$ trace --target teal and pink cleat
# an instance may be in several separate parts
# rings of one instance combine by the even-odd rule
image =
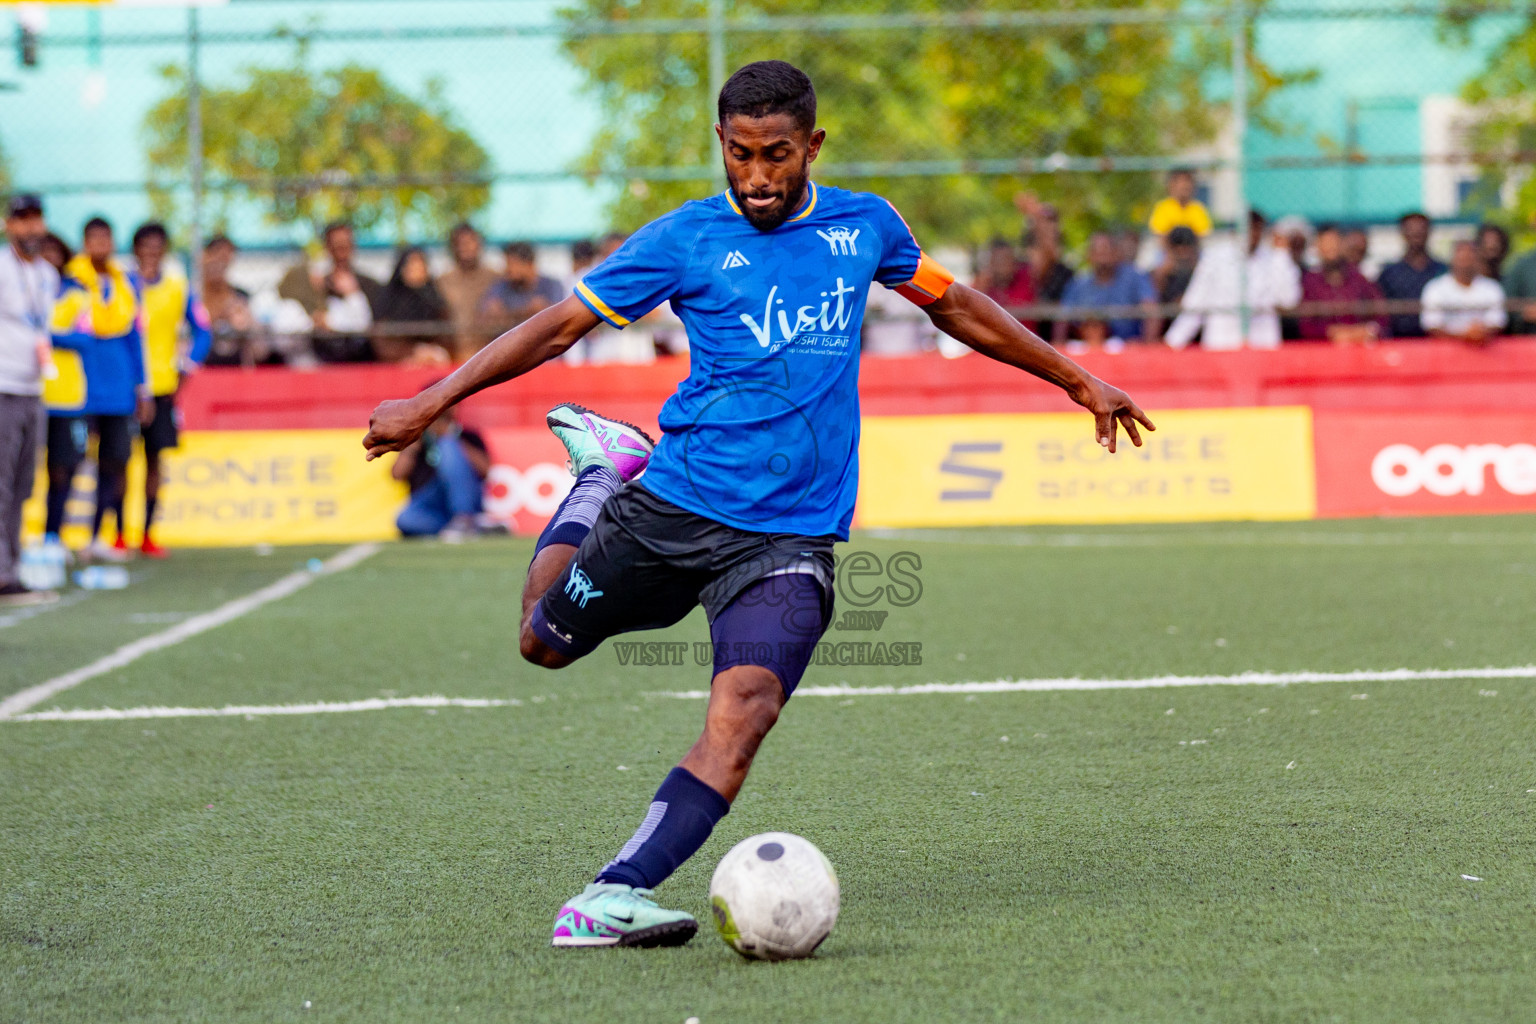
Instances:
[[[546,416],[547,425],[568,450],[571,472],[576,476],[595,465],[605,467],[616,473],[626,483],[638,476],[644,469],[654,449],[654,443],[642,429],[623,421],[609,420],[575,403],[563,403],[551,409]]]
[[[615,883],[592,883],[579,895],[568,901],[557,914],[551,945],[557,947],[625,946],[638,947],[679,946],[687,943],[697,931],[697,921],[685,912],[664,910],[651,899],[652,891]]]

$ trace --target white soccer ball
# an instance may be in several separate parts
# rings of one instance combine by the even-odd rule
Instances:
[[[710,888],[711,905],[722,940],[748,959],[781,960],[809,957],[833,929],[841,904],[838,880],[830,862],[811,842],[797,835],[775,832],[757,835],[740,842],[723,857],[713,875]]]

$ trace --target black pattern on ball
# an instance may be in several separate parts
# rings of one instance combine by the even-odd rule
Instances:
[[[758,847],[756,852],[758,857],[765,861],[774,861],[780,858],[784,853],[784,848],[781,843],[773,842],[769,842],[763,844]]]

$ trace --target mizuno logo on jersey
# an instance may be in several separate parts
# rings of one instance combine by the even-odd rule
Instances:
[[[749,260],[737,250],[733,250],[727,255],[721,269],[728,270],[750,265]]]
[[[817,235],[828,242],[832,255],[845,255],[850,256],[857,255],[856,240],[860,233],[857,229],[850,232],[846,227],[835,226],[825,230],[817,229]]]

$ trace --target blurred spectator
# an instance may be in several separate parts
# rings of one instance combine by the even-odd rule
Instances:
[[[1385,299],[1395,301],[1418,301],[1429,281],[1447,272],[1447,265],[1433,258],[1427,250],[1432,226],[1427,216],[1416,211],[1401,216],[1398,223],[1404,243],[1403,259],[1383,267],[1376,282]],[[1389,318],[1390,335],[1395,338],[1411,338],[1425,336],[1418,313],[1394,313]]]
[[[1434,337],[1459,339],[1482,345],[1496,336],[1507,322],[1504,291],[1498,282],[1480,273],[1484,257],[1476,242],[1463,240],[1455,243],[1449,272],[1430,281],[1423,291],[1422,326]]]
[[[1078,337],[1092,347],[1100,347],[1114,341],[1156,341],[1158,324],[1155,312],[1156,295],[1148,278],[1123,260],[1121,247],[1110,233],[1098,232],[1090,238],[1088,248],[1089,268],[1078,274],[1068,287],[1063,298],[1063,311],[1112,306],[1129,307],[1146,306],[1142,319],[1122,314],[1105,318],[1074,318]],[[1054,327],[1054,341],[1059,344],[1067,341],[1068,323],[1059,320]]]
[[[482,300],[480,311],[481,323],[498,334],[513,327],[542,310],[559,302],[565,297],[560,282],[537,273],[535,248],[529,242],[512,242],[504,246],[505,268],[502,278],[492,285]]]
[[[476,328],[478,312],[487,292],[498,281],[498,275],[483,263],[483,237],[471,224],[461,222],[450,231],[448,242],[454,266],[437,279],[437,291],[447,305],[454,327],[452,354],[457,361],[465,361],[490,341],[490,334]]]
[[[1277,234],[1266,240],[1264,215],[1256,210],[1250,210],[1246,268],[1240,276],[1240,254],[1231,242],[1214,243],[1205,247],[1181,304],[1183,310],[1168,330],[1166,340],[1173,348],[1184,348],[1201,332],[1201,347],[1211,350],[1237,350],[1245,344],[1239,307],[1241,294],[1246,293],[1248,312],[1247,345],[1256,349],[1278,349],[1281,339],[1278,309],[1295,306],[1301,297],[1300,273],[1288,249],[1286,240]],[[1238,289],[1241,276],[1243,292]]]
[[[1495,224],[1483,223],[1476,229],[1476,245],[1481,264],[1480,273],[1496,282],[1501,282],[1503,264],[1510,250],[1510,236],[1504,228]]]
[[[1318,227],[1316,242],[1319,264],[1316,270],[1306,272],[1302,278],[1302,303],[1347,303],[1376,304],[1382,299],[1381,291],[1365,277],[1351,260],[1343,244],[1346,234],[1333,224]],[[1308,313],[1301,318],[1301,335],[1304,340],[1326,340],[1341,344],[1370,344],[1383,336],[1387,329],[1386,318],[1362,312],[1324,312]]]
[[[1297,280],[1309,270],[1306,260],[1306,253],[1311,240],[1312,228],[1307,219],[1294,215],[1287,215],[1275,223],[1274,234],[1280,245],[1288,252],[1297,271]],[[1282,340],[1300,340],[1302,336],[1300,318],[1294,315],[1282,315],[1280,320]]]
[[[29,590],[19,578],[20,546],[23,507],[33,491],[43,415],[41,399],[43,376],[52,366],[49,326],[59,283],[57,272],[41,256],[47,229],[41,200],[35,195],[15,195],[7,201],[5,220],[6,245],[0,251],[0,607],[41,604],[58,599],[54,592]]]
[[[1059,250],[1062,242],[1059,213],[1054,205],[1041,201],[1035,193],[1026,191],[1015,194],[1014,201],[1024,220],[1021,238],[1026,250],[1031,249],[1034,241],[1038,239],[1053,245]],[[1040,279],[1037,275],[1035,279],[1038,286]]]
[[[145,514],[141,553],[150,558],[163,558],[168,553],[153,540],[152,532],[162,476],[160,459],[164,451],[179,447],[179,418],[174,401],[184,376],[192,373],[206,360],[212,339],[206,310],[193,296],[188,282],[177,263],[174,274],[165,265],[170,240],[164,225],[150,221],[136,230],[131,244],[137,270],[130,277],[139,295],[147,377],[153,404],[152,418],[143,422],[142,436],[145,459]],[[190,344],[183,343],[183,328]]]
[[[441,536],[445,539],[458,539],[482,531],[483,484],[490,471],[491,462],[487,446],[479,433],[460,427],[451,409],[433,423],[418,441],[401,451],[391,469],[394,479],[408,482],[411,497],[397,518],[397,528],[406,537]]]
[[[1170,172],[1167,179],[1167,195],[1155,204],[1148,223],[1149,231],[1166,241],[1167,237],[1175,228],[1186,227],[1193,231],[1198,238],[1210,234],[1213,226],[1209,211],[1196,197],[1197,185],[1195,171],[1181,167]]]
[[[1006,238],[996,238],[990,243],[982,271],[976,282],[978,289],[1009,311],[1033,303],[1036,298],[1029,265],[1019,261],[1013,245]],[[1026,321],[1026,325],[1033,331],[1034,325]]]
[[[57,273],[62,274],[65,266],[74,255],[73,251],[65,241],[55,234],[49,233],[44,236],[42,242],[41,257],[54,268]]]
[[[85,224],[82,251],[68,263],[51,324],[56,344],[77,347],[84,375],[83,402],[78,408],[97,439],[97,487],[88,558],[117,561],[128,558],[122,511],[135,422],[150,423],[154,408],[148,388],[138,296],[121,264],[115,259],[112,227],[97,216]],[[84,432],[70,423],[57,438],[50,429],[49,533],[58,530],[76,467],[85,459]],[[106,511],[113,511],[117,534],[115,544],[108,546],[100,534]]]
[[[1167,305],[1178,304],[1189,285],[1199,260],[1200,252],[1199,238],[1191,228],[1181,225],[1171,230],[1165,239],[1166,255],[1162,263],[1152,272],[1151,277],[1160,304]]]
[[[1511,318],[1509,334],[1536,334],[1536,247],[1519,256],[1509,268],[1502,282],[1508,298],[1518,302]]]
[[[589,270],[596,265],[598,258],[598,244],[591,239],[581,239],[573,243],[571,247],[572,270],[569,290],[574,290],[575,283]]]
[[[1116,241],[1122,263],[1133,268],[1137,268],[1139,263],[1142,238],[1142,233],[1138,228],[1128,227],[1122,229],[1116,233]]]
[[[1059,304],[1074,278],[1073,269],[1061,260],[1059,232],[1052,227],[1033,233],[1026,237],[1025,244],[1031,276],[1037,302]],[[1049,340],[1054,337],[1056,320],[1041,320],[1036,330],[1041,337]]]
[[[229,366],[237,365],[250,366],[275,360],[265,331],[252,314],[250,294],[228,281],[228,271],[238,250],[227,236],[217,235],[205,244],[202,266],[203,281],[202,300],[208,314],[212,340],[206,364]]]
[[[432,280],[424,251],[417,247],[408,247],[401,252],[391,277],[380,295],[376,311],[374,344],[379,360],[386,362],[446,363],[450,361],[448,346],[453,340],[444,330],[449,320],[449,308]]]
[[[356,249],[355,234],[348,224],[337,222],[327,226],[322,233],[322,241],[331,263],[331,269],[323,274],[307,261],[291,268],[278,285],[278,297],[298,303],[309,318],[316,333],[313,344],[315,354],[321,361],[335,363],[373,361],[375,353],[366,333],[372,325],[373,309],[383,287],[371,277],[357,273],[352,264]]]
[[[625,233],[616,231],[605,234],[598,242],[596,262],[600,263],[605,260],[615,252],[627,241],[629,236]]]
[[[1369,255],[1369,234],[1362,228],[1355,225],[1341,229],[1340,241],[1343,260],[1358,272],[1365,273],[1367,260]]]

